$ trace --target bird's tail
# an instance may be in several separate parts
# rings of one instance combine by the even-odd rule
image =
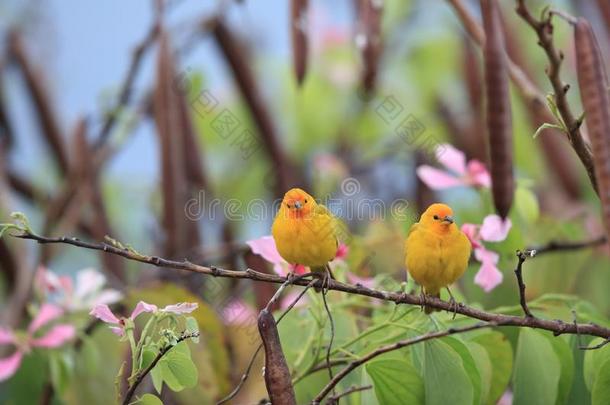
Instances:
[[[437,312],[441,310],[427,305],[424,307],[424,312],[427,314],[429,314],[433,312]],[[428,294],[428,296],[438,298],[440,298],[440,292],[438,292],[434,294]]]

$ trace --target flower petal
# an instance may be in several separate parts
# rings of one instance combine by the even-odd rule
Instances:
[[[296,265],[290,265],[292,268],[292,272],[297,275],[301,275],[305,274],[310,271],[308,267],[303,265],[298,264]]]
[[[0,327],[0,344],[8,344],[13,343],[15,342],[15,338],[14,333],[10,330],[6,328]]]
[[[224,323],[228,325],[232,324],[247,325],[256,325],[258,315],[255,309],[244,301],[240,299],[233,299],[223,308],[221,313]]]
[[[345,259],[347,256],[349,252],[349,247],[344,243],[339,243],[335,257],[335,259]]]
[[[491,177],[484,164],[476,159],[468,161],[467,170],[467,174],[471,181],[474,186],[479,186],[488,188],[491,187]]]
[[[166,306],[160,311],[167,312],[168,312],[176,314],[184,314],[193,312],[194,310],[198,308],[198,304],[196,303],[190,303],[182,302],[184,303],[180,303]]]
[[[158,310],[157,306],[153,304],[149,304],[143,301],[139,301],[135,308],[130,316],[130,319],[135,320],[136,317],[140,314],[144,312],[154,312]]]
[[[482,262],[482,263],[487,262],[494,264],[497,264],[499,260],[499,255],[495,252],[486,249],[482,247],[474,250],[474,253],[476,260]]]
[[[502,282],[503,278],[503,274],[498,269],[493,261],[486,261],[488,260],[482,262],[482,264],[478,272],[475,276],[474,283],[482,287],[485,292],[489,292]]]
[[[461,231],[465,234],[470,241],[474,249],[480,248],[482,246],[480,242],[480,237],[478,229],[479,227],[475,224],[468,223],[464,223],[461,227]]]
[[[465,185],[466,183],[462,180],[449,173],[427,165],[422,165],[417,168],[416,172],[421,181],[425,183],[429,188],[437,190],[442,189]]]
[[[76,333],[76,329],[73,325],[65,324],[58,324],[51,328],[46,334],[39,338],[35,338],[31,340],[30,344],[35,347],[51,348],[55,348],[60,346],[72,339],[73,339]]]
[[[104,275],[92,268],[88,268],[78,271],[76,276],[76,280],[74,294],[77,300],[82,300],[86,297],[89,296],[102,289],[102,288],[106,282],[106,279]]]
[[[52,304],[46,303],[41,306],[39,311],[35,317],[30,324],[28,331],[32,333],[51,321],[59,317],[63,314],[63,310],[59,307]]]
[[[291,265],[287,264],[289,263],[283,262],[285,263],[276,263],[273,265],[273,269],[275,273],[281,276],[286,276],[288,272]]]
[[[448,169],[461,176],[466,175],[466,161],[465,154],[451,145],[447,143],[438,145],[435,150],[436,160]]]
[[[267,261],[273,264],[278,264],[284,261],[277,250],[275,242],[272,236],[264,236],[257,239],[251,240],[246,242],[251,249],[254,254],[257,254],[264,258]]]
[[[494,214],[486,216],[481,227],[480,231],[480,235],[484,241],[495,242],[503,241],[506,237],[512,226],[512,223],[508,217],[504,222],[500,216]]]
[[[122,327],[118,327],[114,326],[116,327],[110,327],[110,330],[115,334],[119,336],[123,336],[124,334],[124,329]]]
[[[123,294],[119,291],[114,289],[105,289],[95,296],[92,299],[94,305],[101,304],[111,304],[115,303],[119,301],[123,298]]]
[[[89,314],[96,317],[106,323],[115,324],[119,324],[119,319],[113,314],[108,305],[104,304],[98,304],[93,307]]]
[[[15,374],[21,364],[22,358],[23,355],[21,351],[17,351],[10,356],[6,358],[0,359],[0,382],[6,380]]]

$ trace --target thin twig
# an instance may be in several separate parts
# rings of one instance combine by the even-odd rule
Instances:
[[[238,393],[249,376],[254,363],[263,346],[261,342],[251,357],[245,372],[243,373],[237,386],[226,396],[216,403],[216,405],[221,405],[233,399]],[[298,302],[307,291],[307,290],[315,285],[319,281],[316,279],[310,281],[294,300],[290,304],[282,314],[277,318],[276,325],[280,323],[281,321],[287,314]],[[293,278],[288,278],[280,288],[278,292],[284,287],[297,281],[297,280],[301,280],[310,275],[311,274],[306,274]],[[267,310],[273,306],[272,301],[280,296],[277,292],[269,302],[266,307]]]
[[[328,305],[326,296],[328,292],[328,289],[324,289],[322,292],[322,298],[325,310],[327,314],[330,324],[331,332],[329,341],[326,352],[326,364],[328,371],[329,377],[332,381],[333,377],[332,367],[330,360],[330,356],[335,335],[335,327],[333,318],[330,310]],[[327,274],[328,279],[331,275]]]
[[[582,344],[581,336],[578,330],[577,317],[576,311],[572,310],[573,322],[577,330],[577,346],[579,350],[596,350],[601,348],[610,343],[610,339],[605,339],[597,345],[591,346],[586,345]]]
[[[597,238],[586,241],[567,242],[561,241],[551,241],[547,244],[539,247],[533,247],[526,249],[529,251],[535,251],[536,256],[547,253],[567,251],[579,250],[593,247],[607,243],[607,238],[605,235]]]
[[[523,251],[517,250],[516,255],[518,259],[517,265],[514,271],[518,282],[520,299],[520,304],[527,318],[532,318],[534,317],[529,308],[526,301],[525,292],[526,287],[523,281],[522,272],[522,268],[523,264],[528,257],[532,257],[537,253],[534,251],[529,251],[527,250]]]
[[[285,282],[286,278],[281,276],[257,272],[250,269],[243,271],[222,269],[214,266],[208,267],[195,264],[188,261],[174,261],[155,256],[144,255],[129,249],[116,247],[106,243],[91,243],[74,238],[62,237],[54,238],[42,236],[26,232],[11,235],[18,238],[34,240],[40,243],[63,243],[83,248],[101,251],[121,256],[128,259],[167,269],[177,269],[217,277],[240,279],[249,279],[255,281],[281,284]],[[462,315],[479,320],[518,327],[526,327],[546,330],[559,334],[576,334],[576,326],[569,322],[539,318],[526,318],[489,312],[465,305],[460,305],[456,312]],[[326,288],[350,294],[369,297],[398,304],[422,306],[422,298],[418,295],[372,289],[359,285],[346,284],[335,280],[328,280]],[[610,338],[610,329],[596,324],[578,324],[579,333],[605,338]],[[446,311],[451,311],[455,309],[451,303],[434,297],[427,297],[425,304],[433,308]],[[324,281],[319,279],[314,281],[303,280],[295,281],[294,285],[306,286],[310,283],[320,288],[324,287]]]
[[[199,332],[186,332],[181,335],[177,340],[177,344],[175,345],[167,345],[160,349],[157,355],[149,365],[143,370],[138,373],[134,382],[130,386],[123,400],[122,405],[128,405],[135,391],[146,375],[154,368],[164,355],[168,353],[168,352],[179,343],[185,340],[192,338],[199,337]]]
[[[568,139],[570,143],[586,170],[592,185],[597,191],[597,183],[593,167],[592,153],[589,146],[585,141],[580,131],[581,120],[575,118],[567,103],[566,88],[559,76],[559,69],[563,56],[555,50],[552,39],[552,34],[549,30],[550,22],[539,22],[527,12],[528,17],[527,21],[537,32],[541,45],[545,50],[550,63],[550,68],[547,73],[554,89],[557,107],[562,118],[568,129]],[[553,116],[548,109],[545,94],[531,80],[525,72],[509,56],[508,61],[509,75],[516,88],[532,110],[538,115],[546,117],[545,121],[560,124]],[[485,37],[481,26],[470,13],[462,0],[446,0],[451,4],[464,27],[479,46],[484,45]],[[517,8],[519,13],[523,0],[518,0],[519,4]]]
[[[346,390],[338,394],[330,396],[327,401],[328,404],[338,404],[338,400],[343,397],[344,397],[353,393],[359,392],[367,390],[372,389],[372,385],[365,385],[367,386],[363,386],[357,387],[358,386],[353,386]]]
[[[539,20],[532,15],[525,4],[525,0],[517,0],[517,6],[516,8],[517,14],[537,33],[539,46],[543,48],[549,62],[549,66],[546,72],[550,82],[553,88],[555,103],[567,130],[567,136],[570,143],[582,162],[589,176],[592,185],[597,193],[597,183],[593,165],[592,153],[590,147],[585,140],[581,133],[580,129],[582,122],[580,118],[575,117],[569,105],[567,97],[567,90],[570,88],[561,80],[560,71],[564,57],[563,53],[555,48],[553,37],[552,13],[547,12],[543,14],[541,19]]]
[[[135,80],[140,69],[141,63],[146,52],[152,45],[157,37],[159,29],[159,17],[158,14],[145,36],[133,50],[131,61],[121,86],[121,89],[116,103],[107,116],[96,139],[94,146],[96,150],[103,146],[106,142],[117,121],[120,110],[129,104],[133,91]]]
[[[383,346],[350,363],[337,374],[320,392],[311,402],[312,405],[319,405],[329,392],[345,377],[352,371],[361,365],[382,354],[400,349],[411,345],[429,340],[443,337],[458,333],[462,333],[479,329],[502,325],[493,322],[485,323],[479,323],[465,327],[457,328],[452,328],[442,331],[438,331],[429,333],[416,337],[399,341],[389,345]]]

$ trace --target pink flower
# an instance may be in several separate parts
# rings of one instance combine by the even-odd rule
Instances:
[[[502,220],[499,216],[494,214],[484,218],[482,226],[468,223],[463,224],[461,229],[471,242],[473,247],[476,261],[481,262],[481,266],[474,279],[475,283],[483,288],[485,292],[489,292],[502,282],[504,276],[497,267],[499,256],[498,254],[485,248],[483,241],[492,242],[498,242],[506,239],[512,225],[510,219]]]
[[[281,257],[278,251],[274,240],[272,236],[264,236],[257,239],[246,241],[246,243],[251,249],[253,253],[258,255],[273,265],[274,271],[279,275],[284,277],[290,272],[299,275],[304,274],[310,271],[308,267],[298,264],[299,265],[290,264]],[[340,243],[338,247],[335,259],[343,259],[347,256],[349,249],[347,245]]]
[[[176,315],[189,313],[193,311],[198,307],[198,303],[182,303],[169,305],[159,310],[157,306],[153,304],[149,304],[140,300],[128,318],[120,318],[115,315],[106,304],[98,304],[90,311],[90,315],[96,317],[102,321],[111,325],[110,328],[113,332],[119,336],[124,336],[126,324],[126,319],[133,321],[142,313],[155,313],[160,312],[178,314]]]
[[[258,314],[253,307],[241,299],[233,299],[222,309],[221,313],[225,324],[230,325],[256,325]]]
[[[0,381],[3,381],[13,376],[20,366],[23,356],[28,353],[34,348],[56,348],[73,339],[76,333],[76,329],[73,325],[65,324],[57,324],[53,326],[45,333],[41,336],[35,336],[37,331],[54,320],[63,315],[63,310],[54,304],[43,304],[35,318],[32,320],[24,337],[16,334],[12,331],[5,328],[0,327],[0,345],[5,345],[10,344],[15,345],[16,351],[8,357],[0,360]]]
[[[422,165],[417,168],[417,175],[429,188],[437,190],[460,186],[486,187],[487,189],[491,184],[491,178],[483,163],[475,159],[471,160],[467,163],[464,153],[455,148],[449,144],[442,144],[437,146],[435,151],[436,159],[448,170],[441,170],[428,165]]]
[[[336,254],[335,259],[342,260],[346,259],[349,252],[349,248],[346,244],[342,243],[339,243]]]
[[[78,271],[75,278],[75,283],[69,276],[60,276],[44,267],[40,266],[37,272],[35,282],[36,290],[44,296],[51,295],[51,299],[67,311],[77,311],[89,309],[98,304],[111,304],[122,300],[122,295],[119,291],[112,289],[102,289],[106,283],[106,279],[104,275],[92,268],[88,268]]]

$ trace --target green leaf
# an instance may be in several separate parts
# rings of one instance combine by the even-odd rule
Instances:
[[[83,357],[83,362],[85,367],[88,372],[92,373],[98,369],[100,362],[100,351],[93,339],[88,336],[82,337],[82,344],[81,353]]]
[[[490,361],[493,366],[491,372],[491,379],[487,404],[496,404],[499,399],[505,391],[510,379],[512,373],[513,359],[513,355],[512,346],[504,334],[494,331],[481,334],[472,338],[471,340],[482,346],[486,351]]]
[[[159,361],[153,370],[160,369],[155,373],[161,373],[156,376],[157,381],[156,385],[153,377],[153,382],[158,392],[160,392],[159,381],[160,377],[172,391],[180,391],[184,389],[193,387],[197,384],[198,378],[198,371],[190,356],[190,350],[185,342],[181,342],[173,348],[168,351]]]
[[[472,384],[473,390],[473,403],[477,404],[482,402],[481,401],[482,379],[476,363],[469,348],[458,338],[454,337],[447,337],[442,339],[443,342],[448,344],[460,355],[466,372]]]
[[[514,405],[519,405],[523,404],[534,405],[538,404],[543,405],[554,404],[558,397],[558,386],[560,378],[560,362],[552,345],[544,335],[537,331],[527,328],[522,328],[519,334],[513,379]]]
[[[610,345],[606,345],[598,349],[586,351],[584,359],[584,377],[587,388],[592,392],[595,384],[595,379],[601,366],[610,360]],[[601,338],[593,339],[588,347],[592,347],[598,345],[605,340]]]
[[[199,329],[197,321],[194,317],[190,316],[189,315],[186,319],[186,328],[187,332],[192,333],[198,333]],[[191,340],[195,343],[199,343],[199,336],[191,338]]]
[[[592,391],[592,405],[604,405],[610,403],[610,361],[605,361],[601,366],[596,374],[594,383]]]
[[[151,405],[163,405],[163,402],[156,396],[152,394],[148,393],[140,397],[137,402],[136,402],[132,404]]]
[[[472,382],[464,369],[464,365],[461,357],[451,346],[441,341],[430,341],[424,343],[423,375],[424,379],[426,404],[429,405],[440,405],[449,404],[458,405],[463,404],[472,405],[474,397]]]
[[[534,193],[530,190],[524,187],[517,187],[515,194],[515,206],[521,217],[529,223],[534,223],[538,219],[540,212],[538,201]]]
[[[492,377],[492,371],[493,367],[486,349],[480,344],[473,342],[468,342],[467,346],[476,364],[476,367],[480,375],[481,381],[481,390],[479,403],[484,404],[488,403]]]
[[[149,345],[149,346],[143,348],[142,355],[142,369],[146,369],[152,362],[156,356],[158,352],[158,348],[157,350],[153,345]]]
[[[560,131],[564,132],[564,128],[559,125],[547,123],[543,123],[535,132],[533,136],[535,140],[540,134],[543,130],[548,129],[556,129]]]
[[[574,379],[574,358],[570,347],[564,338],[553,336],[551,333],[543,332],[542,333],[550,342],[560,362],[560,376],[558,388],[557,404],[566,404],[570,393]]]
[[[51,381],[56,393],[63,394],[69,384],[74,368],[74,363],[70,353],[64,352],[59,352],[51,354],[50,358],[50,367]]]
[[[151,377],[155,390],[160,394],[162,393],[163,383],[163,367],[159,367],[159,365],[156,365],[150,372]]]
[[[367,363],[365,367],[366,371],[373,381],[373,384],[376,396],[380,404],[396,405],[405,404],[424,404],[424,385],[420,376],[411,363],[405,360],[393,359],[383,359]]]

